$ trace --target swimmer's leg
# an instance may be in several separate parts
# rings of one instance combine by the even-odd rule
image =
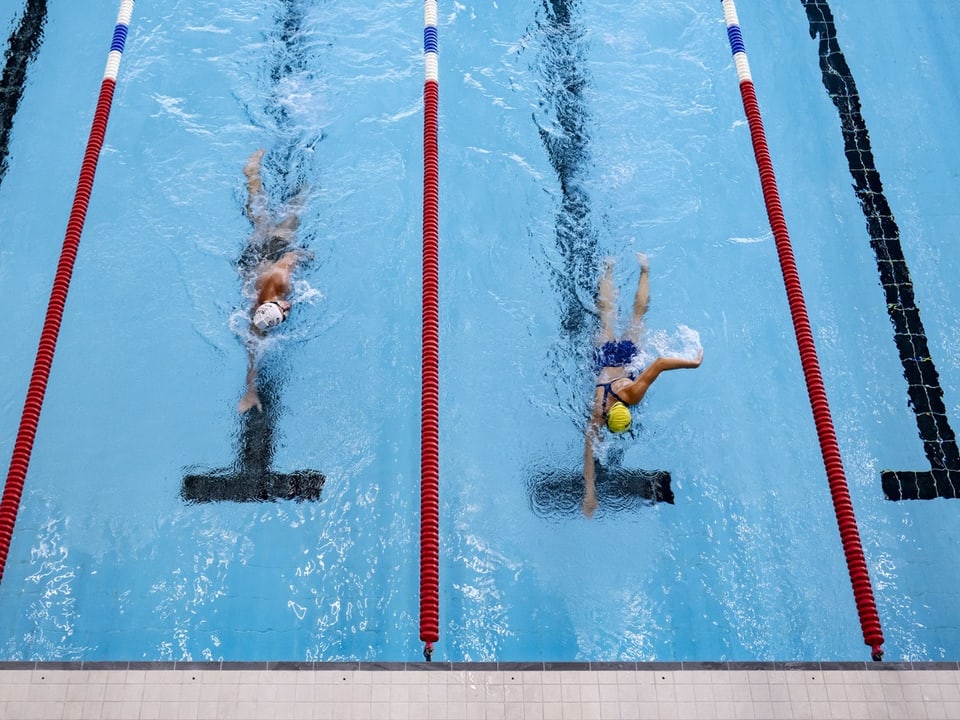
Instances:
[[[300,223],[300,218],[298,213],[291,211],[284,219],[275,225],[272,232],[275,236],[284,238],[289,243],[292,239],[295,232],[299,227]]]
[[[248,217],[256,229],[260,230],[266,221],[264,213],[265,209],[262,196],[263,192],[261,176],[261,164],[265,149],[260,149],[252,153],[243,169],[244,174],[247,179],[247,186],[248,198],[246,208]]]
[[[607,257],[605,261],[604,273],[599,283],[597,302],[597,308],[599,312],[601,324],[596,341],[598,347],[607,342],[615,340],[617,312],[616,306],[617,302],[617,292],[613,282],[613,258]]]
[[[284,219],[275,226],[275,230],[291,239],[293,235],[300,225],[300,214],[306,202],[308,192],[305,187],[300,189],[297,193],[286,205],[286,211]]]
[[[271,259],[275,259],[284,253],[293,245],[296,232],[300,225],[300,213],[306,201],[307,193],[305,188],[299,191],[286,205],[286,212],[284,218],[278,223],[270,227],[266,232],[266,246],[264,252],[264,256]],[[306,256],[305,251],[297,251]]]
[[[631,324],[626,338],[632,340],[635,344],[639,344],[640,338],[644,323],[644,317],[649,307],[650,290],[649,281],[649,265],[646,256],[639,252],[637,256],[640,266],[640,276],[634,300]]]

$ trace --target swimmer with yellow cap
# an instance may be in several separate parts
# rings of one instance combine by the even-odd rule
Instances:
[[[606,425],[609,430],[614,433],[620,433],[624,432],[630,428],[632,421],[632,416],[628,407],[618,400],[607,412]]]
[[[597,303],[601,324],[596,342],[594,362],[597,377],[590,419],[586,430],[584,460],[585,493],[582,510],[587,517],[591,516],[597,507],[595,483],[594,443],[598,441],[604,427],[612,433],[623,433],[630,429],[632,422],[631,406],[640,403],[649,388],[661,373],[668,370],[699,367],[702,362],[703,353],[702,348],[695,358],[658,357],[637,375],[631,368],[643,326],[643,319],[649,305],[649,269],[646,256],[638,254],[641,271],[633,306],[632,322],[628,331],[622,339],[616,338],[616,291],[612,282],[613,260],[608,259],[600,282]]]

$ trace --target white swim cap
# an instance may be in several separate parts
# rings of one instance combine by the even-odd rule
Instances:
[[[282,323],[287,318],[287,311],[277,302],[271,301],[262,304],[257,308],[253,316],[253,324],[261,331],[266,331]]]

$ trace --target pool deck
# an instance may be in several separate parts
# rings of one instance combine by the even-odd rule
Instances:
[[[0,718],[22,720],[74,718],[115,718],[123,720],[231,719],[436,720],[634,720],[645,718],[680,720],[768,720],[796,718],[859,720],[947,720],[960,718],[960,665],[955,662],[915,663],[806,662],[684,663],[304,663],[11,662],[0,662]]]

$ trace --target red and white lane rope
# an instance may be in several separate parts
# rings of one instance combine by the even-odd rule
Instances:
[[[728,36],[739,81],[743,103],[749,126],[770,226],[774,236],[791,312],[803,370],[846,560],[861,624],[865,644],[871,647],[873,661],[882,660],[884,639],[840,453],[795,261],[746,54],[734,1],[722,0]]]
[[[115,87],[135,0],[122,0],[119,11],[96,108],[62,248],[23,410],[0,506],[0,581],[3,575],[22,494],[63,315],[68,291],[91,193],[98,160],[102,148]]]
[[[422,340],[421,457],[421,544],[420,567],[420,639],[425,643],[424,656],[428,661],[432,659],[433,645],[439,638],[439,315],[438,122],[438,44],[436,0],[424,0],[424,148]]]

